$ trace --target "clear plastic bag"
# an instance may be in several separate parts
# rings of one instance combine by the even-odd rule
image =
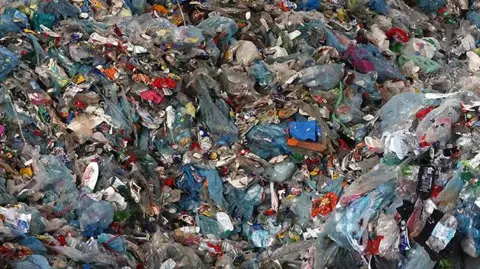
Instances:
[[[460,108],[461,110],[460,100],[457,98],[450,98],[443,101],[441,105],[433,110],[424,117],[422,121],[418,125],[416,131],[417,137],[427,139],[432,142],[436,141],[440,141],[441,143],[445,143],[449,137],[451,130],[451,126],[459,120],[461,113]]]
[[[425,269],[433,269],[436,263],[436,262],[431,260],[428,254],[424,248],[419,245],[416,245],[409,253],[408,258],[405,263],[403,267],[405,269],[416,269],[420,268]]]
[[[342,80],[344,73],[343,64],[328,64],[324,65],[318,65],[306,68],[300,71],[300,82],[306,86],[312,88],[318,89],[323,91],[327,91],[333,88]]]
[[[263,176],[267,179],[274,182],[281,183],[291,178],[294,173],[297,169],[295,163],[286,161],[285,161],[267,167],[264,172]]]
[[[399,254],[400,234],[399,228],[395,219],[393,215],[381,214],[377,221],[376,230],[376,236],[383,236],[383,238],[380,242],[379,249],[379,255],[389,260],[397,259]]]
[[[438,206],[439,210],[443,212],[452,212],[457,206],[459,199],[459,194],[465,183],[461,180],[461,172],[457,170],[454,176],[447,184],[443,190],[435,197],[434,201]]]
[[[422,94],[413,93],[405,92],[406,93],[401,93],[394,96],[377,112],[377,116],[382,120],[381,125],[383,131],[394,132],[392,131],[400,130],[409,129],[414,119],[410,119],[416,112],[422,108],[424,95]]]
[[[233,143],[238,140],[238,131],[237,127],[234,122],[230,119],[228,114],[226,114],[220,109],[221,105],[227,106],[225,105],[223,100],[217,99],[215,103],[211,97],[206,84],[203,79],[199,79],[197,83],[200,83],[200,91],[198,96],[199,100],[201,117],[205,123],[205,125],[212,134],[218,138],[221,142],[226,143]]]
[[[390,166],[383,164],[379,164],[367,173],[363,175],[352,183],[344,192],[341,198],[340,202],[345,205],[356,199],[357,199],[366,193],[370,192],[386,182],[398,180],[399,172],[395,166]]]
[[[367,248],[367,225],[373,219],[375,215],[379,213],[381,209],[391,202],[395,194],[395,184],[390,181],[379,186],[368,194],[355,200],[348,205],[338,209],[330,215],[330,217],[325,224],[325,232],[329,237],[342,247],[362,253]]]

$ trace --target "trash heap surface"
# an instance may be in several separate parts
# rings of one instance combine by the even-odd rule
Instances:
[[[480,47],[480,2],[461,0],[268,0],[208,1],[161,0],[0,0],[0,268],[15,268],[328,268],[427,269],[464,268],[480,254]]]

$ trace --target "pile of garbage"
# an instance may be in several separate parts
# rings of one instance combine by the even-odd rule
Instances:
[[[175,0],[0,0],[0,268],[209,268],[463,268],[480,255],[480,75],[480,2],[460,0],[268,0],[183,1]]]

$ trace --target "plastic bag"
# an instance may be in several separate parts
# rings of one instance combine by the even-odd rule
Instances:
[[[410,119],[416,112],[422,108],[424,95],[422,94],[413,93],[405,92],[406,93],[401,93],[394,96],[377,112],[377,116],[382,120],[381,125],[382,131],[385,132],[386,131],[391,132],[399,130],[409,129],[414,119]]]
[[[69,17],[74,19],[78,19],[78,15],[77,8],[72,5],[71,3],[66,0],[55,0],[57,1],[52,1],[46,2],[46,3],[41,9],[43,13],[47,13],[52,14],[56,17],[57,20],[66,19]]]
[[[33,268],[42,269],[50,269],[51,267],[46,257],[39,255],[33,254],[35,255],[30,255],[28,256],[24,259],[20,261],[14,263],[14,268],[17,269],[29,269]]]
[[[387,61],[382,55],[378,54],[374,54],[366,48],[352,44],[348,46],[348,47],[344,54],[344,56],[351,65],[358,71],[362,73],[367,73],[372,71],[376,71],[378,73],[378,77],[377,81],[382,82],[386,80],[404,80],[405,78],[395,66]]]
[[[97,229],[101,230],[107,228],[113,221],[114,209],[112,205],[108,202],[104,201],[93,201],[89,206],[82,210],[79,219],[80,226],[82,230],[90,229],[97,230]]]
[[[259,85],[263,87],[272,85],[274,81],[274,74],[268,69],[263,61],[254,61],[254,62],[250,67],[249,72],[253,75],[255,79],[259,84]]]
[[[406,63],[411,61],[416,66],[418,66],[423,73],[427,74],[435,72],[441,68],[442,66],[435,61],[425,57],[418,55],[404,55],[406,54],[402,55],[398,58],[398,62],[400,66],[404,66]]]
[[[460,175],[461,173],[457,171],[455,176],[450,180],[442,191],[435,197],[434,201],[442,212],[452,212],[457,206],[458,201],[460,192],[465,183],[462,180]]]
[[[393,215],[381,214],[377,222],[376,229],[376,236],[383,236],[383,238],[380,242],[379,249],[379,255],[388,259],[388,260],[397,259],[399,254],[400,234],[399,228],[395,219]]]
[[[425,139],[429,142],[439,141],[444,144],[450,136],[451,126],[459,120],[461,113],[460,100],[456,98],[451,98],[443,101],[441,105],[433,110],[424,117],[422,121],[418,125],[416,131],[417,137]]]
[[[226,200],[224,199],[223,194],[223,183],[221,178],[217,171],[218,170],[208,169],[199,169],[199,174],[207,180],[208,184],[208,189],[210,197],[215,203],[218,206],[222,208],[227,208]]]
[[[444,0],[418,0],[416,5],[425,11],[430,12],[435,12],[439,10],[440,8],[444,6],[446,1]]]
[[[431,260],[428,254],[423,247],[419,246],[421,245],[416,245],[409,253],[408,258],[404,265],[403,269],[416,269],[420,268],[425,269],[433,269],[436,263],[436,262]]]
[[[254,207],[258,205],[262,202],[262,195],[264,192],[263,188],[259,184],[254,184],[246,190],[233,190],[229,200],[227,197],[230,204],[229,211],[229,215],[237,219],[246,220],[250,220],[253,214]]]
[[[0,81],[6,78],[8,74],[14,70],[19,63],[19,57],[14,53],[2,46],[0,46]]]
[[[295,172],[296,171],[296,167],[295,163],[286,161],[278,163],[277,163],[266,168],[264,174],[263,174],[265,178],[271,181],[278,183],[282,183],[287,180],[290,179]]]
[[[198,81],[200,84],[200,91],[198,96],[200,105],[200,110],[201,116],[208,130],[222,142],[225,143],[232,143],[238,140],[238,131],[237,127],[231,119],[229,119],[229,115],[224,113],[225,112],[220,109],[222,104],[223,100],[217,99],[216,104],[211,98],[206,84],[202,78]]]
[[[333,88],[340,82],[344,75],[343,64],[328,64],[324,65],[319,65],[306,68],[300,71],[300,82],[306,86],[312,88],[318,89],[323,91],[327,91]]]
[[[6,8],[8,9],[5,9],[4,13],[0,15],[0,37],[4,37],[3,36],[8,34],[9,33],[18,33],[24,28],[28,26],[28,20],[27,16],[23,13],[15,9],[10,8]]]
[[[255,154],[264,159],[268,159],[276,156],[290,152],[290,151],[287,145],[286,134],[285,130],[279,125],[268,125],[264,124],[254,126],[247,134],[248,143],[247,147]]]
[[[363,175],[352,183],[345,191],[340,201],[343,206],[358,198],[364,194],[369,192],[375,189],[386,182],[393,181],[398,179],[398,174],[397,167],[393,166],[389,166],[384,164],[378,164],[371,170],[366,174]]]
[[[204,20],[196,26],[203,31],[205,37],[213,38],[221,33],[221,37],[220,41],[225,43],[229,41],[237,31],[238,29],[237,25],[234,20],[230,18],[219,16],[213,16]]]
[[[462,249],[470,256],[475,258],[480,256],[480,209],[474,202],[466,201],[459,206],[455,212],[455,216],[458,222],[458,228],[464,237],[461,243]]]
[[[6,179],[1,177],[0,178],[0,206],[9,204],[13,203],[17,202],[16,201],[15,197],[7,192],[6,185]]]
[[[362,253],[365,249],[367,245],[367,226],[374,216],[392,200],[395,194],[395,184],[390,181],[379,186],[368,194],[355,200],[348,205],[339,209],[331,214],[330,217],[325,224],[325,231],[331,239],[341,246]]]

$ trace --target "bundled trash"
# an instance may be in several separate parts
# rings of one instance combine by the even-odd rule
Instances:
[[[434,0],[417,1],[389,0],[351,1],[283,0],[259,1],[82,0],[0,0],[0,268],[267,268],[471,268],[480,254],[480,99],[480,48],[480,6],[477,2]]]

